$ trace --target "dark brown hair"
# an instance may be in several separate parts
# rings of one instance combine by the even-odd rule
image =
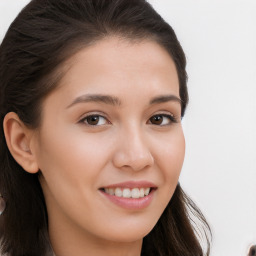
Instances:
[[[11,25],[0,47],[0,120],[2,124],[4,117],[10,111],[16,112],[22,121],[30,128],[36,128],[40,126],[40,115],[41,105],[45,97],[58,86],[58,82],[63,74],[62,66],[64,62],[81,49],[102,39],[109,36],[115,36],[129,40],[153,40],[166,49],[175,63],[179,79],[179,91],[182,102],[182,115],[183,117],[188,100],[187,86],[186,63],[185,55],[173,30],[150,5],[144,0],[32,0],[21,12]],[[30,174],[26,172],[15,161],[7,148],[2,125],[0,131],[0,191],[7,202],[6,210],[0,218],[0,237],[2,252],[12,256],[45,256],[48,242],[47,227],[47,213],[44,199],[37,174]],[[154,228],[143,240],[142,255],[153,256],[196,256],[209,255],[209,239],[207,235],[209,227],[201,212],[182,190],[179,183],[174,194],[167,207]],[[202,233],[205,237],[206,247],[206,253],[204,253],[199,240]]]

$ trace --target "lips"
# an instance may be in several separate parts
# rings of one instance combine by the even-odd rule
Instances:
[[[115,204],[124,208],[131,209],[141,209],[146,207],[149,205],[153,198],[154,193],[157,188],[153,183],[144,181],[131,181],[127,182],[109,185],[105,187],[100,188],[100,190],[106,197],[107,198]]]

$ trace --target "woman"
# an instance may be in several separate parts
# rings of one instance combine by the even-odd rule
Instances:
[[[181,123],[188,100],[186,83],[185,56],[172,28],[143,0],[33,0],[21,12],[8,30],[0,48],[1,114],[1,151],[0,190],[6,206],[1,217],[1,230],[2,252],[8,255],[44,255],[54,253],[58,256],[75,255],[203,255],[203,250],[198,237],[210,229],[201,213],[181,189],[178,180],[184,157],[185,146]],[[202,234],[198,232],[201,223],[204,227]],[[207,251],[209,255],[209,241],[206,236]]]

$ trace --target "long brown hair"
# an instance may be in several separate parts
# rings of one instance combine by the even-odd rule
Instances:
[[[58,86],[58,82],[63,74],[60,68],[65,61],[81,49],[108,36],[116,36],[130,40],[153,40],[166,49],[175,63],[179,79],[179,91],[182,102],[182,115],[183,117],[188,102],[186,66],[186,57],[173,30],[150,5],[144,0],[32,0],[21,12],[11,25],[0,47],[0,120],[2,124],[4,117],[10,111],[16,112],[27,127],[35,128],[39,127],[41,119],[40,115],[41,105],[45,97]],[[45,255],[48,242],[47,227],[47,214],[44,198],[37,174],[32,175],[26,172],[15,161],[7,148],[2,125],[0,125],[0,191],[7,202],[6,210],[0,218],[1,229],[0,234],[2,253],[12,256],[30,255],[37,256]],[[200,211],[196,206],[186,195],[178,185],[171,200],[154,228],[143,240],[142,255],[153,256],[196,256],[209,255],[209,239],[207,235],[210,230],[208,224]],[[206,253],[202,248],[200,240],[201,234],[205,235]]]

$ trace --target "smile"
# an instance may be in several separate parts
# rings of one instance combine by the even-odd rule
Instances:
[[[149,195],[151,188],[150,187],[146,188],[131,188],[133,189],[127,188],[122,188],[116,187],[118,188],[104,188],[103,190],[106,194],[113,195],[118,197],[129,198],[142,198]]]
[[[106,198],[113,203],[118,206],[126,209],[133,210],[140,210],[145,208],[149,206],[155,196],[156,189],[158,189],[156,185],[150,182],[144,181],[130,181],[121,183],[109,185],[105,187],[100,188],[99,190],[102,194]]]

